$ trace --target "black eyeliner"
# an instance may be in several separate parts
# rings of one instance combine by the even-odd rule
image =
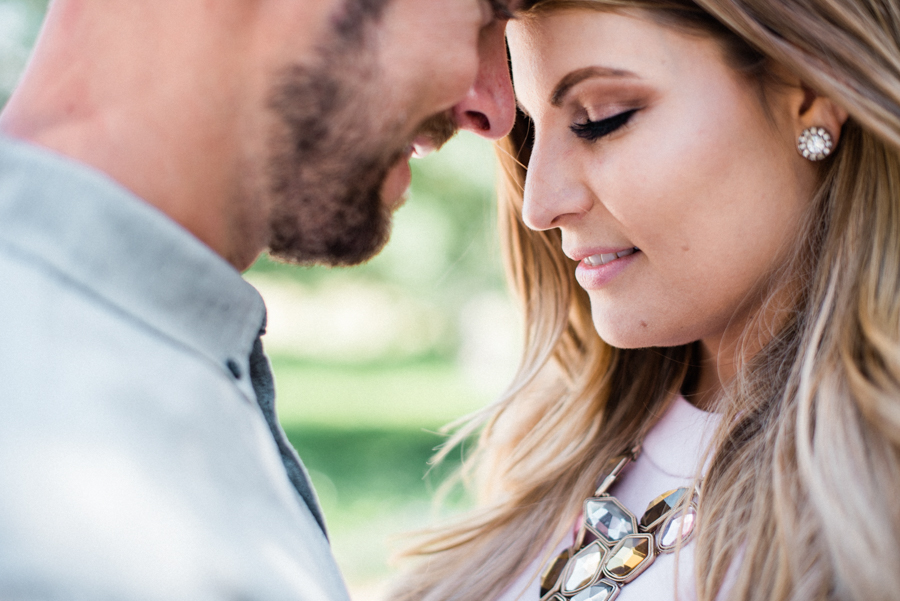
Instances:
[[[580,138],[590,141],[594,141],[612,133],[626,124],[639,109],[631,109],[602,120],[574,124],[570,128],[573,133]]]

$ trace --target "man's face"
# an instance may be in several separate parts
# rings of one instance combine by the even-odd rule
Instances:
[[[491,102],[509,102],[502,109],[512,114],[512,97],[508,89],[503,34],[503,20],[497,18],[498,7],[487,0],[345,0],[343,10],[334,17],[328,39],[319,46],[314,63],[286,66],[278,75],[268,103],[277,123],[268,147],[267,190],[271,203],[269,248],[272,255],[292,262],[348,265],[363,262],[378,252],[389,236],[392,211],[400,204],[411,179],[408,161],[415,148],[422,153],[441,146],[460,127],[473,120],[472,111],[460,112],[459,104],[479,86],[472,86],[487,73],[505,79],[491,83],[496,93]],[[505,134],[512,122],[505,112],[501,115],[475,115],[474,123],[492,138]],[[484,121],[493,118],[494,123],[485,127]]]

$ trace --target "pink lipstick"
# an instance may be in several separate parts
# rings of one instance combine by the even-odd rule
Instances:
[[[615,249],[604,249],[600,251],[591,251],[580,253],[580,261],[576,269],[576,278],[580,285],[587,290],[598,289],[606,285],[631,264],[640,254],[640,250],[634,247]]]

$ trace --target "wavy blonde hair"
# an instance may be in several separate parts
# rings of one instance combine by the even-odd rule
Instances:
[[[665,23],[718,38],[733,64],[766,86],[770,65],[780,65],[850,112],[835,154],[822,164],[820,184],[790,261],[771,279],[769,292],[795,290],[785,322],[761,351],[744,362],[734,383],[724,390],[719,406],[723,416],[704,483],[695,553],[699,600],[714,600],[730,568],[728,599],[767,601],[822,599],[900,599],[900,5],[894,0],[573,0],[543,0],[525,12],[525,19],[562,8],[613,10],[636,7]],[[522,222],[522,188],[530,151],[529,124],[522,114],[500,153],[504,179],[500,202],[500,223],[510,281],[521,303],[525,322],[525,349],[519,373],[503,397],[459,427],[451,445],[480,432],[476,448],[463,465],[462,476],[478,490],[478,507],[453,522],[428,531],[412,553],[420,559],[403,577],[391,598],[404,601],[491,600],[566,535],[607,460],[627,449],[654,425],[678,389],[696,372],[697,344],[674,348],[623,350],[606,345],[594,331],[587,294],[574,281],[574,264],[562,254],[559,231],[531,232]]]

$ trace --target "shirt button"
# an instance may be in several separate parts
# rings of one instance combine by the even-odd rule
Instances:
[[[238,363],[233,359],[227,359],[226,365],[229,370],[235,379],[241,379],[242,375],[241,369]]]

